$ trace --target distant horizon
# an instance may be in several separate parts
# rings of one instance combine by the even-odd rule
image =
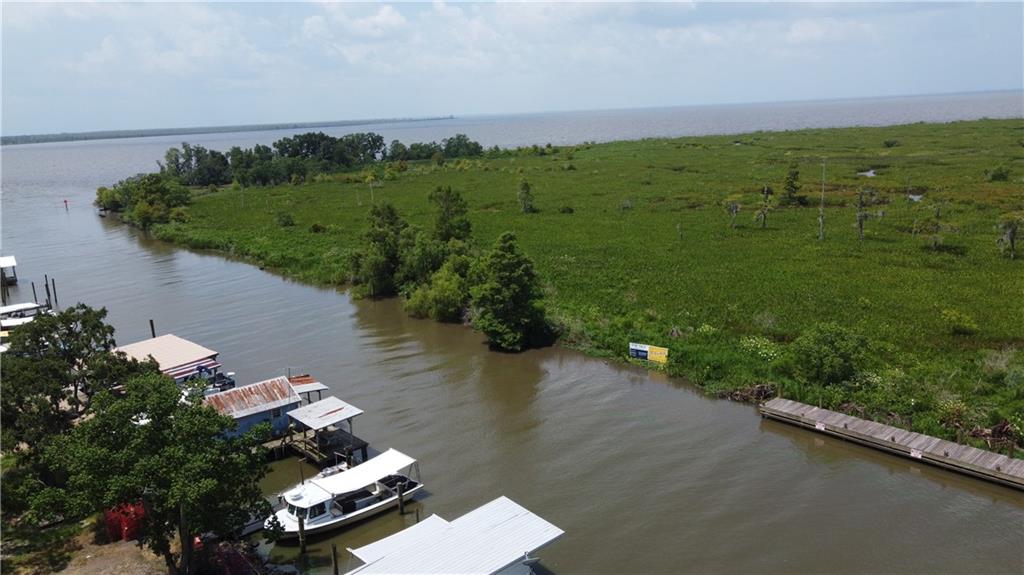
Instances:
[[[762,101],[742,101],[722,103],[706,103],[625,107],[608,107],[505,112],[494,112],[424,116],[404,116],[321,120],[315,121],[285,121],[211,125],[197,125],[127,128],[115,128],[68,132],[55,132],[12,134],[0,133],[3,139],[47,138],[48,142],[72,141],[76,139],[105,139],[97,136],[107,136],[111,139],[173,135],[205,134],[214,132],[251,131],[269,131],[278,129],[357,126],[364,125],[430,121],[465,118],[507,117],[539,115],[685,108],[768,105],[919,98],[982,94],[1020,93],[1022,97],[1022,117],[1024,117],[1024,87],[1016,88],[929,93],[839,97]],[[4,145],[15,145],[32,142],[4,143]]]

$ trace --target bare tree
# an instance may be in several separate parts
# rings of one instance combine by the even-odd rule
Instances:
[[[818,238],[822,242],[825,238],[825,177],[826,163],[823,158],[822,163],[821,197],[818,216],[819,230],[819,234]]]
[[[762,202],[755,214],[755,220],[761,222],[762,229],[766,228],[766,224],[768,213],[774,208],[771,197],[773,195],[773,191],[771,187],[765,185],[762,190]]]
[[[997,227],[1002,234],[997,241],[1001,248],[1005,252],[1009,252],[1010,259],[1015,259],[1016,253],[1016,244],[1022,227],[1024,227],[1024,212],[1018,212],[1005,215],[1001,219]]]

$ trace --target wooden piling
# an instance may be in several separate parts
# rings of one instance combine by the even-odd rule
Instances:
[[[156,337],[155,332],[155,326],[154,321],[153,319],[149,319],[149,324],[151,332],[151,337],[154,338]]]
[[[405,484],[405,480],[399,480],[396,485],[397,491],[399,514],[404,516],[405,512],[405,503],[404,498]]]
[[[300,515],[298,518],[299,542],[300,542],[300,554],[306,554],[306,546],[305,525],[304,518]]]
[[[49,280],[48,276],[44,274],[44,285],[46,292],[46,305],[48,309],[53,307],[50,288]]]
[[[333,575],[339,575],[339,566],[337,556],[337,548],[336,543],[332,543],[331,549],[332,563],[332,571]]]
[[[38,301],[36,289],[35,285],[33,280],[33,282],[30,282],[32,287],[33,299],[34,303],[38,304]]]
[[[59,307],[59,306],[56,287],[55,282],[55,278],[50,278],[52,285],[53,295],[53,299],[54,307]]]

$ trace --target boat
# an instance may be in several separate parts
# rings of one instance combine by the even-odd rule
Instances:
[[[42,304],[34,303],[19,303],[0,307],[0,329],[7,331],[28,323],[34,320],[37,315],[43,314],[52,313],[48,307]]]
[[[281,494],[278,499],[284,506],[265,521],[264,528],[270,530],[275,517],[283,529],[279,539],[286,540],[299,538],[299,518],[303,520],[304,533],[308,536],[340,528],[392,509],[399,505],[399,491],[403,502],[412,499],[424,487],[419,478],[418,462],[413,458],[394,449],[390,449],[377,456],[352,468],[326,476],[319,476],[309,479]]]

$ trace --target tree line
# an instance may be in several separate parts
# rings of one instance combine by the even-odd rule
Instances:
[[[234,145],[226,153],[187,143],[168,149],[162,162],[158,162],[161,173],[186,186],[226,185],[235,182],[243,186],[263,186],[304,180],[318,174],[349,170],[384,161],[442,160],[463,157],[477,157],[484,153],[483,147],[462,133],[439,142],[404,144],[396,139],[388,146],[382,136],[372,132],[347,134],[337,137],[318,132],[309,132],[279,139],[270,146],[258,144],[249,149]]]

